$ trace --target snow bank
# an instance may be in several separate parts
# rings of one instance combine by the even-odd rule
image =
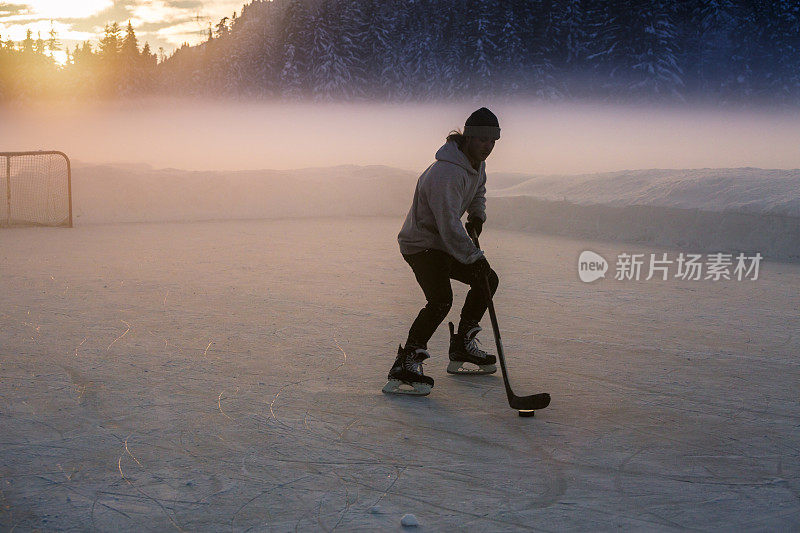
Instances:
[[[526,196],[549,200],[567,201],[581,205],[642,206],[672,207],[710,211],[731,211],[800,217],[800,169],[788,170],[771,170],[751,168],[735,169],[649,170],[630,170],[608,173],[567,176],[534,176],[523,180],[520,174],[505,174],[488,194],[501,197]]]
[[[542,176],[525,179],[519,174],[500,175],[499,186],[488,191],[494,222],[508,228],[594,239],[603,239],[671,246],[697,252],[731,251],[760,252],[769,258],[800,259],[800,170],[741,169],[647,170],[629,170],[611,173],[564,176]]]
[[[174,169],[153,169],[146,165],[85,166],[77,165],[73,171],[73,203],[74,217],[77,224],[123,222],[182,221],[361,215],[366,216],[399,215],[407,210],[416,179],[410,172],[382,166],[343,166],[282,171],[272,170],[226,172],[216,171],[189,171]]]
[[[771,258],[800,259],[800,170],[764,170],[750,169],[644,170],[589,175],[532,177],[522,174],[490,174],[487,208],[491,224],[501,228],[540,232],[581,238],[613,240],[678,247],[693,252],[733,251],[758,252]],[[145,165],[92,166],[76,164],[73,175],[75,224],[120,222],[181,221],[332,216],[389,216],[402,218],[408,210],[418,174],[384,166],[343,166],[282,171],[272,170],[227,172],[215,171],[201,172],[172,169],[154,169]]]
[[[649,206],[580,205],[563,201],[552,201],[520,196],[503,198],[490,198],[487,203],[492,223],[503,228],[588,239],[607,240],[675,247],[689,253],[732,252],[761,253],[764,257],[794,260],[800,259],[800,218],[780,215]]]

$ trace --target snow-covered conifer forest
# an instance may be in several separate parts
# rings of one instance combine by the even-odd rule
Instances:
[[[153,94],[327,100],[431,101],[503,96],[558,100],[586,99],[617,102],[662,101],[696,101],[726,104],[761,103],[797,104],[800,99],[800,5],[794,0],[619,0],[607,3],[578,0],[509,0],[505,2],[440,0],[253,0],[237,12],[209,26],[205,42],[160,56],[138,45],[134,28],[112,24],[99,44],[85,43],[68,53],[68,63],[60,68],[44,55],[49,46],[57,46],[57,37],[0,42],[0,99],[9,100],[53,94],[115,97]]]

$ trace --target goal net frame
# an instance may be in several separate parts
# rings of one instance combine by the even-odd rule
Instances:
[[[5,189],[5,198],[0,198],[5,205],[6,215],[0,218],[0,227],[25,226],[54,226],[73,227],[71,179],[71,164],[67,155],[60,151],[51,151],[32,151],[0,152],[0,175],[5,183],[0,183],[0,190]],[[18,157],[29,157],[32,156],[48,156],[63,157],[66,164],[66,192],[66,218],[53,222],[46,220],[32,220],[14,221],[12,215],[12,208],[14,201],[12,183],[12,159]],[[42,188],[41,194],[46,196],[49,192],[47,182]],[[41,203],[46,204],[48,201],[46,197]],[[40,176],[47,180],[50,176]],[[39,195],[38,190],[33,195]],[[63,209],[63,204],[58,207]]]

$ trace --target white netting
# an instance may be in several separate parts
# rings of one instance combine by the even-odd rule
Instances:
[[[43,153],[0,153],[0,188],[2,207],[0,207],[0,225],[31,225],[64,226],[70,225],[70,204],[68,163],[65,157],[59,153],[41,152]]]

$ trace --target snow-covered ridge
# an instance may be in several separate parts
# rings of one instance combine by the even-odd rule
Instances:
[[[636,206],[657,206],[720,212],[732,211],[800,217],[800,169],[786,170],[773,170],[752,168],[716,169],[667,170],[660,169],[626,170],[617,172],[568,176],[536,176],[525,179],[524,174],[499,174],[498,187],[489,187],[488,195],[500,197],[525,196],[546,200],[565,201],[581,205]]]
[[[145,165],[86,165],[78,163],[73,168],[73,213],[77,223],[180,221],[328,216],[372,216],[397,215],[407,210],[416,177],[410,172],[383,166],[363,166],[345,165],[333,167],[286,170],[226,171],[189,171],[177,169],[155,169]]]
[[[795,260],[800,259],[800,170],[768,170],[752,168],[733,169],[649,170],[631,170],[609,173],[568,176],[544,176],[530,177],[523,174],[500,174],[493,177],[497,187],[487,190],[493,223],[505,228],[575,237],[674,247],[690,252],[761,252],[765,257]]]
[[[533,177],[523,174],[489,173],[487,211],[491,227],[562,235],[566,236],[681,247],[693,252],[718,251],[757,251],[771,258],[800,259],[800,170],[735,169],[669,170],[640,170],[590,175]],[[145,165],[75,165],[73,175],[73,210],[76,224],[99,223],[356,216],[389,216],[398,218],[398,228],[410,205],[418,173],[389,167],[347,165],[324,168],[223,172],[154,169]]]

